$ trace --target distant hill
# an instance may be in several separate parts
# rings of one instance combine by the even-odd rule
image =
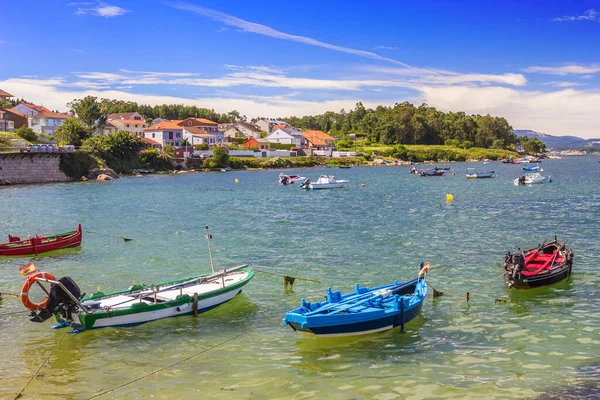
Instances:
[[[518,137],[521,136],[533,137],[537,138],[546,144],[547,148],[555,150],[578,149],[590,146],[600,146],[600,139],[585,139],[573,136],[555,136],[530,130],[514,130],[514,132]]]

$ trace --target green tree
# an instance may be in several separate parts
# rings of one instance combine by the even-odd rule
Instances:
[[[22,138],[30,142],[36,141],[38,137],[32,129],[25,126],[22,126],[15,130],[15,134],[16,134]]]
[[[83,141],[88,138],[92,136],[90,129],[79,120],[76,118],[69,118],[64,121],[62,125],[57,128],[55,136],[59,139],[59,144],[69,144],[77,146],[81,146]]]
[[[521,146],[525,152],[531,155],[536,155],[536,154],[544,152],[546,148],[545,144],[537,138],[528,138],[525,136],[521,136],[523,137],[519,137],[519,142]]]
[[[228,167],[229,155],[226,149],[222,146],[215,146],[213,149],[213,155],[212,160],[215,168]]]
[[[106,123],[107,116],[102,110],[101,102],[99,102],[95,96],[87,96],[82,99],[76,99],[66,105],[72,109],[72,111],[76,113],[78,118],[93,132],[104,127]]]
[[[161,153],[170,159],[175,158],[177,153],[176,154],[176,149],[174,146],[170,145],[165,145],[167,146],[164,146]]]

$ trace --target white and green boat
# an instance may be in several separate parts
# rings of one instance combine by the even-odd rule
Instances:
[[[71,278],[65,277],[55,280],[53,276],[47,273],[38,273],[29,276],[22,294],[28,299],[28,288],[34,283],[51,283],[50,291],[46,290],[47,298],[36,308],[39,312],[30,319],[34,322],[42,322],[54,315],[58,323],[55,328],[71,326],[76,331],[105,327],[135,325],[160,319],[185,315],[196,315],[210,310],[234,298],[254,276],[254,271],[245,264],[215,272],[210,249],[210,237],[207,226],[207,236],[211,258],[212,274],[203,275],[168,281],[150,285],[144,284],[134,284],[125,290],[109,293],[97,292],[82,298],[80,289]]]
[[[45,278],[35,278],[39,282],[49,282],[52,286],[45,306],[31,321],[42,322],[54,315],[58,322],[56,328],[72,326],[74,330],[85,330],[104,327],[134,325],[156,320],[184,315],[196,315],[210,310],[230,300],[240,293],[242,289],[254,276],[254,271],[245,264],[208,275],[192,277],[149,285],[137,284],[130,287],[126,290],[109,293],[98,292],[79,299],[79,287],[67,276],[56,281]]]

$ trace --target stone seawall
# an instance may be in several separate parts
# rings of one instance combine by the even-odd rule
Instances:
[[[72,179],[65,175],[59,168],[61,153],[0,153],[0,185],[15,184],[24,184],[43,183],[72,181]]]

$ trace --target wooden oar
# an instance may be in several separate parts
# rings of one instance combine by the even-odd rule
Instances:
[[[356,306],[372,299],[378,296],[389,295],[395,294],[404,288],[409,286],[417,282],[419,278],[416,278],[412,280],[387,289],[375,291],[368,292],[362,295],[357,295],[356,297],[345,300],[344,303],[352,301],[352,303],[348,303],[345,307],[341,307],[337,312]],[[309,316],[323,312],[328,310],[339,305],[341,303],[330,303],[304,315]]]

